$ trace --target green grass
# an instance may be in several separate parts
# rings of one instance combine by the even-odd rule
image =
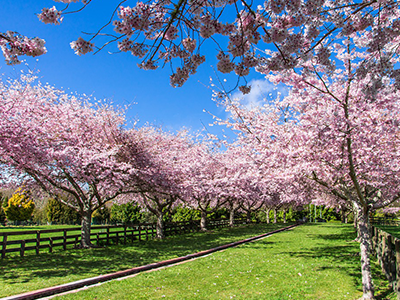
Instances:
[[[360,270],[359,244],[353,241],[355,237],[352,225],[329,224],[306,225],[268,237],[260,241],[247,244],[182,264],[152,272],[144,273],[119,281],[114,281],[82,291],[59,297],[57,299],[211,299],[266,299],[271,300],[302,299],[359,299],[362,293]],[[373,261],[373,268],[377,299],[395,299],[376,263]]]
[[[0,261],[0,297],[12,295],[86,278],[117,271],[185,255],[264,233],[284,226],[283,224],[253,225],[238,227],[232,229],[226,228],[204,233],[195,233],[169,237],[165,240],[137,241],[131,244],[110,246],[106,248],[84,249],[76,249],[64,251],[57,251],[51,254],[43,253],[37,256],[29,255],[23,258],[16,256],[8,256]]]

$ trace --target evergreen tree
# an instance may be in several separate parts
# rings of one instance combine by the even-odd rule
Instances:
[[[35,205],[32,199],[29,191],[26,191],[19,188],[8,201],[7,205],[4,209],[5,214],[8,220],[13,221],[25,221],[31,218]]]

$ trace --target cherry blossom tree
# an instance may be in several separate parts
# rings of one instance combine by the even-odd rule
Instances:
[[[318,64],[333,68],[329,58],[330,54],[329,43],[344,39],[360,32],[367,33],[364,50],[375,55],[366,68],[380,74],[387,73],[394,78],[398,78],[398,71],[393,72],[394,65],[387,64],[387,57],[398,55],[396,50],[386,52],[382,57],[383,50],[393,40],[397,40],[400,34],[399,7],[398,2],[390,0],[350,1],[337,0],[333,1],[324,0],[290,1],[270,0],[261,4],[245,0],[209,1],[196,0],[152,1],[136,2],[126,0],[115,2],[115,10],[110,11],[110,18],[104,21],[104,26],[86,38],[80,37],[70,45],[78,55],[100,50],[111,43],[117,43],[119,52],[129,52],[140,59],[139,67],[145,69],[155,69],[161,66],[174,64],[173,72],[170,78],[173,87],[181,86],[189,78],[206,59],[205,48],[206,41],[213,41],[216,46],[217,69],[223,73],[234,72],[239,78],[248,75],[251,68],[265,74],[273,71],[300,68],[306,61],[317,57]],[[37,55],[44,53],[43,41],[38,39],[28,39],[15,33],[0,34],[0,45],[9,63],[17,63],[20,54]],[[91,9],[92,1],[56,0],[63,3],[43,10],[37,16],[45,24],[60,24],[65,15]],[[249,86],[240,86],[243,92],[249,92]],[[109,38],[104,44],[104,36]]]
[[[125,162],[128,166],[131,165],[133,170],[137,170],[125,179],[125,185],[131,189],[137,191],[136,199],[153,214],[157,217],[156,232],[156,237],[161,239],[165,237],[164,230],[164,215],[185,198],[185,178],[189,172],[188,164],[190,155],[189,150],[192,144],[190,136],[185,132],[181,132],[176,134],[172,134],[151,126],[146,126],[139,129],[130,130],[127,134],[125,147],[121,148],[120,159]],[[145,158],[138,161],[136,151],[131,152],[131,148],[138,149],[143,149],[143,156]]]
[[[369,212],[386,206],[400,198],[398,177],[399,155],[398,151],[399,141],[399,93],[396,88],[397,82],[392,79],[389,73],[383,76],[365,71],[365,66],[374,60],[374,54],[358,50],[368,40],[364,35],[354,36],[353,39],[343,40],[344,44],[331,44],[330,48],[335,49],[337,69],[333,72],[326,68],[318,67],[310,63],[303,66],[307,71],[297,75],[295,71],[268,76],[272,80],[292,86],[290,93],[279,105],[290,108],[287,117],[291,114],[293,121],[293,132],[290,138],[291,148],[286,148],[289,159],[299,162],[307,177],[328,193],[352,205],[358,213],[358,226],[360,245],[364,299],[374,299],[374,290],[372,282],[369,257],[370,253],[370,227],[368,219]],[[386,58],[386,64],[396,64],[398,60],[394,55]],[[393,41],[386,45],[394,47],[397,42]]]
[[[91,218],[92,212],[123,193],[127,192],[122,180],[123,174],[128,172],[125,164],[120,162],[116,155],[123,141],[123,132],[124,117],[122,113],[106,105],[98,106],[90,105],[88,100],[69,95],[50,86],[44,86],[36,82],[33,76],[28,75],[19,80],[0,83],[0,162],[9,176],[8,181],[13,181],[28,187],[37,187],[47,194],[79,212],[82,218],[82,232],[81,247],[91,247],[90,236]]]
[[[223,153],[219,152],[213,152],[207,140],[202,141],[198,141],[195,146],[191,147],[188,164],[189,172],[186,177],[184,185],[186,192],[185,202],[192,207],[200,211],[200,228],[203,232],[207,230],[207,219],[208,215],[216,211],[225,203],[226,199],[221,191],[226,187],[220,182],[224,175],[224,170],[225,166],[222,159],[220,159]]]

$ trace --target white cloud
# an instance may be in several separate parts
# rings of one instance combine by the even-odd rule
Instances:
[[[244,95],[239,91],[235,92],[232,96],[232,99],[239,99],[241,103],[249,109],[253,107],[263,105],[266,101],[275,100],[280,93],[282,96],[286,96],[288,92],[288,88],[282,84],[277,86],[265,79],[258,79],[256,80],[252,80],[247,84],[251,86],[251,93]]]

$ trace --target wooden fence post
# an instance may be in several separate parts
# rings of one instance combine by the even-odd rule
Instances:
[[[400,241],[399,239],[395,239],[395,243],[396,259],[396,278],[395,291],[397,295],[397,299],[400,299]]]
[[[53,240],[50,236],[49,241],[49,253],[52,253],[53,251]]]
[[[38,255],[40,250],[40,231],[37,231],[36,238],[36,255]]]
[[[106,245],[109,245],[109,227],[107,227],[106,230]]]
[[[97,233],[96,238],[96,243],[98,247],[100,243],[100,235],[101,234]]]
[[[63,235],[63,250],[66,250],[67,244],[66,245],[67,241],[67,232],[68,231],[64,230]]]
[[[2,247],[2,258],[5,258],[6,253],[7,239],[7,235],[5,232],[3,236]]]
[[[22,257],[24,256],[25,248],[26,243],[25,240],[23,240],[21,241],[20,256]]]
[[[137,227],[139,232],[138,237],[139,241],[141,241],[141,227],[140,223],[138,227]]]
[[[127,240],[127,228],[125,224],[124,227],[124,242],[122,243],[126,244]]]

